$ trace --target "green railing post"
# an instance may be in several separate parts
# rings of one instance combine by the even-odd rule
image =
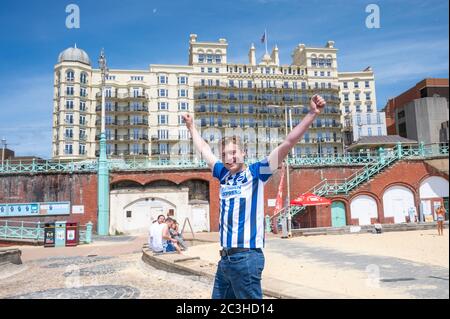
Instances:
[[[420,141],[419,148],[419,152],[420,156],[423,156],[424,158],[425,154],[425,149],[424,145],[425,147],[423,140],[421,143]]]
[[[385,155],[384,150],[381,146],[378,150],[378,154],[380,162],[380,163],[384,165],[385,161]]]
[[[271,225],[270,216],[268,215],[267,214],[265,218],[266,222],[266,230],[265,228],[266,233],[270,233],[271,231]]]
[[[37,222],[36,235],[36,240],[39,240],[40,228],[40,226],[41,222],[39,221]]]
[[[403,157],[402,146],[400,142],[398,142],[397,145],[397,155],[398,159],[401,159]]]
[[[92,234],[93,224],[92,222],[88,222],[86,225],[85,242],[86,244],[90,244],[92,241]]]
[[[32,164],[32,171],[33,173],[36,172],[36,165],[35,160],[33,157]]]

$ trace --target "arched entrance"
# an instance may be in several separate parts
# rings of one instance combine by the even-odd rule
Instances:
[[[414,199],[414,195],[412,191],[408,188],[404,186],[398,185],[393,186],[385,190],[383,197],[384,217],[394,217],[394,223],[406,223],[406,218],[410,209],[415,207]]]
[[[331,207],[331,211],[332,227],[341,227],[346,226],[346,216],[345,205],[343,202],[339,201],[333,201]]]
[[[371,225],[371,218],[377,218],[378,212],[377,203],[375,199],[367,195],[360,195],[351,200],[351,208],[350,210],[352,219],[358,219],[358,225]]]
[[[448,213],[449,183],[445,178],[438,176],[432,176],[425,179],[421,182],[419,190],[420,202],[420,221],[432,221],[436,219],[435,213],[436,209],[439,205],[444,205]],[[448,214],[447,212],[447,218],[448,220]]]

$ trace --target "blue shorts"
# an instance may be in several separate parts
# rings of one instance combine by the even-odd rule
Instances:
[[[165,245],[164,246],[164,251],[167,252],[172,252],[176,251],[175,247],[172,243],[171,241],[167,241]]]

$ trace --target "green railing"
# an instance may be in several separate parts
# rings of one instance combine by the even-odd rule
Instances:
[[[40,241],[44,241],[44,228],[45,224],[40,222],[32,222],[4,220],[0,220],[0,240],[4,239],[11,240],[25,240]],[[79,244],[84,244],[82,243],[88,244],[92,242],[92,223],[89,223],[85,225],[79,225]]]
[[[97,172],[98,168],[98,160],[72,161],[42,161],[34,160],[28,163],[5,161],[3,165],[0,165],[0,175],[28,173],[28,174],[45,173],[74,173],[85,172],[89,173]],[[288,159],[289,165],[293,167],[310,166],[328,166],[345,165],[349,166],[358,165],[370,165],[379,162],[383,156],[388,156],[389,154],[382,155],[379,151],[375,153],[322,154],[299,155]],[[193,160],[189,158],[172,159],[168,160],[162,159],[157,160],[141,159],[114,159],[110,158],[108,161],[108,166],[111,171],[133,171],[171,169],[205,169],[207,164],[203,161]],[[448,156],[448,144],[441,145],[437,144],[427,145],[420,144],[419,146],[415,147],[406,148],[402,150],[402,156],[415,158],[424,157]],[[259,159],[253,158],[246,160],[246,164],[250,164],[255,162]]]

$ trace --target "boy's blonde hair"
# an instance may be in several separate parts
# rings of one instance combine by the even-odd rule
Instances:
[[[238,146],[240,150],[244,152],[245,150],[244,145],[241,138],[238,136],[226,136],[228,137],[223,137],[221,142],[222,152],[226,145],[227,145],[231,143]]]

